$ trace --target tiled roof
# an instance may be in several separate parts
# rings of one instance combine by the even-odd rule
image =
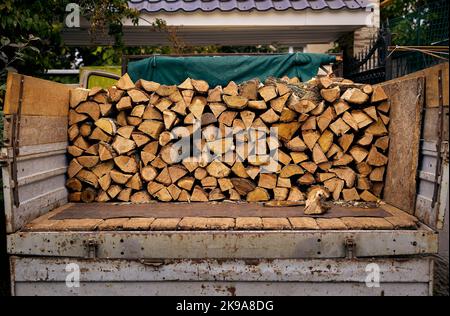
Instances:
[[[134,8],[140,11],[155,12],[163,11],[170,12],[180,11],[191,12],[199,10],[206,12],[217,10],[222,11],[230,11],[234,10],[245,11],[266,11],[271,10],[282,11],[290,9],[298,11],[307,9],[316,10],[328,9],[332,10],[349,9],[363,9],[368,5],[368,0],[132,0],[128,2],[130,8]]]

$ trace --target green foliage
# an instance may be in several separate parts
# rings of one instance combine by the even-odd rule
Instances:
[[[424,0],[420,1],[404,0],[394,0],[390,5],[382,9],[381,14],[383,20],[390,28],[392,35],[392,43],[395,45],[409,46],[414,45],[434,45],[444,41],[448,41],[448,24],[449,4],[447,0]]]

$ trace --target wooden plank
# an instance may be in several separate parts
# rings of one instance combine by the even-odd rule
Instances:
[[[289,230],[292,228],[287,218],[262,218],[263,226],[264,230]]]
[[[237,217],[236,220],[235,229],[240,230],[259,230],[263,229],[263,225],[262,220],[260,217]]]
[[[164,231],[167,230],[176,230],[178,226],[178,224],[181,220],[181,218],[157,218],[151,223],[150,228],[152,230]]]
[[[52,226],[52,231],[92,231],[96,229],[103,221],[104,220],[98,219],[72,219],[68,220],[64,220],[58,221]]]
[[[23,98],[21,114],[27,116],[54,116],[67,117],[69,105],[69,93],[71,88],[66,85],[24,75]],[[14,114],[18,112],[21,74],[9,72],[8,74],[4,110],[4,115]]]
[[[348,229],[353,230],[391,230],[395,227],[385,219],[381,218],[363,218],[347,217],[341,218],[341,219],[347,227]]]
[[[99,224],[97,228],[98,230],[107,231],[123,230],[123,226],[129,219],[127,218],[115,218],[111,219],[108,219]]]
[[[45,144],[58,143],[67,141],[67,118],[58,116],[30,116],[26,115],[21,117],[21,125],[19,141],[20,146],[40,145]],[[6,139],[4,141],[7,146],[12,146],[8,143],[12,140],[10,133],[12,131],[11,124],[11,116],[5,116],[5,127],[4,127]]]
[[[396,79],[383,83],[389,85],[396,82],[400,80],[416,79],[421,77],[425,77],[425,107],[432,108],[439,107],[438,76],[439,70],[442,70],[443,78],[443,94],[444,106],[449,107],[449,62],[441,64],[404,76]]]
[[[123,223],[123,227],[122,225],[123,230],[132,231],[134,231],[149,230],[151,223],[156,219],[152,218],[130,218],[127,222]]]
[[[228,230],[234,228],[235,222],[233,218],[215,218],[193,217],[185,217],[179,222],[178,227],[179,230]]]
[[[439,108],[426,108],[424,112],[424,116],[423,131],[422,139],[429,142],[434,141],[438,141],[438,130],[440,129],[440,125]],[[448,141],[449,135],[449,120],[444,118],[444,128],[442,132],[443,141]],[[444,117],[448,119],[449,109],[447,106],[444,110]]]
[[[290,217],[289,220],[291,224],[293,229],[298,230],[316,230],[320,229],[315,219],[314,218],[302,217]]]
[[[336,218],[334,219],[324,219],[320,218],[316,220],[319,227],[324,230],[345,230],[348,228],[347,227],[342,220]]]
[[[387,167],[384,194],[383,198],[386,202],[410,213],[414,211],[416,196],[416,177],[418,168],[422,115],[424,78],[411,79],[396,81],[383,85],[386,94],[390,97],[391,107],[389,131],[390,138],[389,163]]]

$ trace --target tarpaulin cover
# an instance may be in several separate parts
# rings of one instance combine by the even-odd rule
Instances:
[[[220,85],[225,86],[231,81],[238,83],[256,78],[263,82],[268,77],[275,77],[279,78],[284,76],[293,77],[298,77],[303,81],[307,81],[317,75],[319,66],[332,63],[336,61],[336,57],[324,54],[293,53],[295,54],[269,55],[263,55],[253,56],[249,55],[229,56],[207,56],[185,57],[155,56],[137,61],[130,62],[128,66],[128,73],[133,81],[143,79],[156,82],[167,85],[178,85],[187,78],[206,80],[210,86]]]

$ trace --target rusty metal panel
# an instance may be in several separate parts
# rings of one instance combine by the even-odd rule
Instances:
[[[69,258],[35,258],[11,257],[11,266],[13,266],[15,295],[207,295],[262,295],[266,296],[289,295],[429,295],[430,291],[432,271],[431,259],[425,258],[415,258],[403,259],[389,258],[354,260],[343,259],[339,260],[200,260],[166,260],[158,263],[154,261],[104,260],[96,259],[84,260]],[[366,287],[366,280],[371,270],[369,264],[376,265],[380,273],[380,287]],[[75,267],[80,270],[80,287],[66,287],[66,279]]]
[[[85,258],[93,256],[97,258],[128,259],[154,259],[193,258],[199,259],[214,258],[260,258],[269,259],[292,258],[343,258],[349,255],[346,246],[351,239],[356,246],[352,250],[352,254],[357,257],[369,257],[403,255],[432,254],[437,252],[437,234],[429,229],[423,228],[418,230],[374,231],[220,231],[174,231],[158,232],[154,231],[140,232],[69,232],[20,232],[8,236],[8,253],[12,255],[24,255]]]

